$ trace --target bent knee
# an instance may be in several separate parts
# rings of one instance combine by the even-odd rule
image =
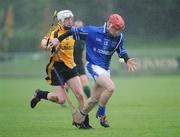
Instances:
[[[113,84],[107,88],[108,91],[112,93],[115,91],[115,85]]]
[[[66,101],[66,99],[65,98],[61,99],[63,98],[58,98],[58,102],[56,103],[60,104],[64,104]]]

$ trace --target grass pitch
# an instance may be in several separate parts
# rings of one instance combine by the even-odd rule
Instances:
[[[30,78],[32,79],[0,79],[0,137],[179,137],[180,135],[180,76],[152,76],[148,77],[130,77],[126,78],[122,77],[113,79],[116,85],[116,90],[111,99],[107,107],[107,113],[109,121],[111,127],[107,129],[101,127],[95,117],[96,107],[90,114],[91,125],[96,129],[90,130],[79,130],[71,126],[71,117],[69,107],[64,108],[59,105],[45,101],[40,102],[34,110],[30,108],[29,102],[34,91],[37,87],[39,88],[51,90],[52,88],[42,79]]]

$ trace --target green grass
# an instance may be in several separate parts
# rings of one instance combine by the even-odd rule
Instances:
[[[39,88],[51,90],[52,88],[46,84],[46,82],[42,79],[0,79],[0,137],[179,137],[180,133],[180,85],[179,87],[180,80],[180,76],[152,76],[150,77],[132,77],[126,78],[122,77],[114,79],[117,88],[107,107],[107,111],[108,117],[111,127],[107,129],[101,127],[95,117],[96,108],[90,113],[90,117],[94,130],[79,130],[71,126],[71,117],[69,107],[63,108],[57,105],[43,100],[35,109],[30,109],[29,105],[29,101],[33,93],[34,89]]]

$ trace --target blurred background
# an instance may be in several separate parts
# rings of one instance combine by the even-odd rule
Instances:
[[[86,25],[94,25],[99,26],[104,24],[110,14],[115,13],[119,13],[124,17],[126,24],[126,28],[124,32],[125,40],[125,46],[130,56],[135,57],[138,63],[138,70],[133,75],[172,74],[179,74],[180,68],[180,0],[145,0],[132,1],[122,0],[55,0],[31,0],[33,1],[25,0],[5,0],[7,1],[0,0],[0,77],[43,77],[45,74],[45,67],[48,61],[48,52],[40,49],[39,48],[40,41],[44,34],[49,31],[51,24],[53,14],[55,10],[59,11],[60,10],[68,9],[72,10],[75,16],[75,20],[80,19],[84,21]],[[112,74],[113,76],[126,75],[132,75],[127,73],[126,65],[117,63],[118,61],[118,57],[114,56],[111,66]]]

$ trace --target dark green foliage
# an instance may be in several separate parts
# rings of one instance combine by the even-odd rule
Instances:
[[[53,12],[57,10],[71,9],[75,15],[75,19],[82,19],[86,25],[101,25],[107,20],[108,16],[112,13],[119,13],[125,18],[126,24],[126,29],[125,31],[126,37],[131,36],[136,36],[137,40],[141,38],[155,40],[153,39],[163,40],[170,39],[179,38],[180,34],[180,4],[179,0],[155,0],[140,0],[136,1],[134,0],[130,1],[124,0],[72,0],[35,0],[31,1],[27,0],[18,0],[14,1],[10,0],[5,0],[7,1],[0,0],[0,30],[1,28],[0,37],[0,44],[1,42],[0,52],[9,51],[36,51],[41,38],[49,29]],[[6,19],[8,10],[10,6],[12,6],[14,15],[13,22],[13,38],[6,38],[5,34],[6,32]],[[9,42],[2,42],[7,41]]]

